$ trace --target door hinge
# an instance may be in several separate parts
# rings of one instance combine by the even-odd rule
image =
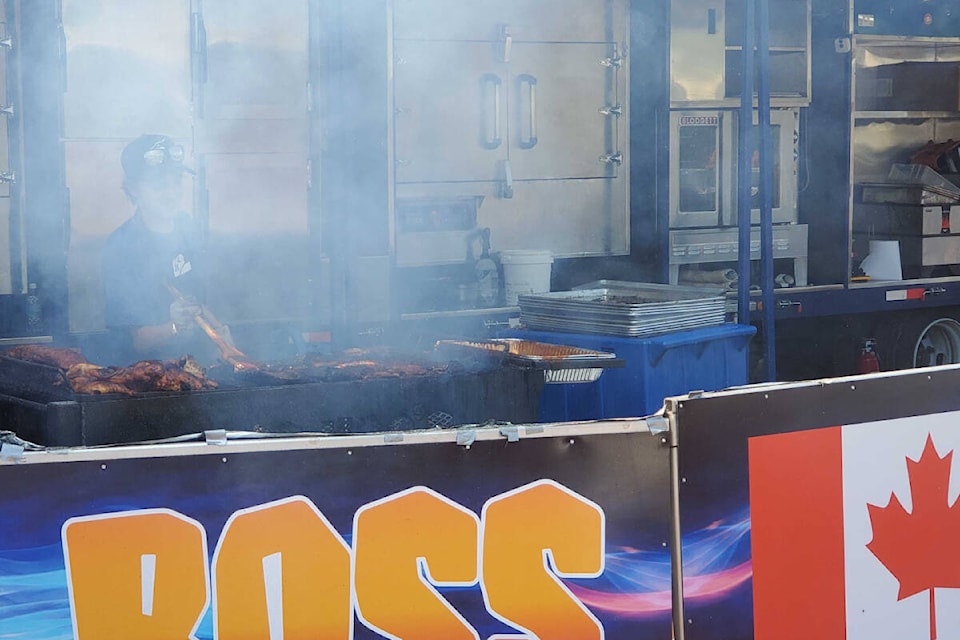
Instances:
[[[514,194],[513,191],[513,181],[511,164],[509,160],[500,160],[498,167],[498,196],[503,199],[512,199]]]
[[[610,68],[615,68],[619,69],[624,64],[624,58],[618,54],[614,54],[613,56],[606,58],[602,59],[599,61],[602,66]]]
[[[623,161],[623,153],[619,151],[613,154],[607,154],[599,156],[599,161],[606,164],[610,164],[621,165]]]
[[[511,56],[513,40],[510,26],[507,24],[501,24],[499,27],[499,35],[500,47],[499,52],[500,62],[509,64]]]
[[[605,116],[616,116],[618,117],[622,116],[623,110],[622,105],[618,104],[614,105],[609,105],[599,109],[600,113]]]

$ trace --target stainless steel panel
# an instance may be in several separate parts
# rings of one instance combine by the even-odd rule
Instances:
[[[601,157],[617,153],[626,147],[618,134],[620,116],[601,114],[601,108],[618,106],[617,73],[602,65],[600,61],[614,54],[613,47],[605,44],[515,44],[510,69],[510,155],[514,179],[598,178],[616,176],[617,164],[602,162]]]
[[[9,132],[10,116],[16,113],[20,105],[12,104],[13,100],[8,99],[6,82],[7,78],[7,50],[0,50],[0,107],[7,110],[0,114],[0,173],[9,174],[10,161]],[[0,181],[0,197],[8,197],[10,193],[10,183],[6,181]],[[7,219],[0,222],[4,227],[4,233],[9,233],[8,225],[9,205],[5,205]],[[6,23],[0,22],[0,33],[6,38],[8,32]],[[5,20],[3,10],[4,4],[0,1],[0,20]],[[4,288],[0,285],[0,292],[5,292]],[[2,254],[9,256],[9,251]]]
[[[621,177],[610,179],[531,181],[515,183],[513,199],[497,198],[495,183],[479,183],[467,186],[459,184],[397,185],[398,197],[454,197],[468,195],[486,195],[478,214],[478,226],[492,228],[491,244],[494,251],[515,249],[548,250],[557,258],[590,256],[623,255],[629,252],[628,191],[624,176],[629,174],[628,168],[621,168]]]
[[[242,0],[202,0],[202,16],[207,35],[206,82],[202,87],[204,116],[208,119],[276,119],[305,118],[307,109],[308,57],[308,35],[309,21],[307,0]]]
[[[500,25],[508,25],[513,41],[600,42],[609,40],[609,6],[619,6],[621,10],[613,12],[622,17],[623,0],[549,0],[485,0],[481,2],[462,2],[452,3],[448,0],[395,0],[394,34],[401,39],[448,40],[476,40],[495,41],[501,38]]]
[[[64,135],[68,138],[133,138],[145,132],[159,132],[181,138],[189,138],[191,129],[191,98],[189,0],[62,0],[63,29],[66,41],[66,90],[64,98]]]
[[[922,238],[922,266],[949,265],[960,264],[960,236],[944,236],[938,237]]]
[[[671,104],[675,107],[739,107],[743,40],[742,31],[742,2],[738,0],[674,0],[671,4]],[[809,0],[775,0],[770,3],[769,14],[770,81],[771,105],[780,107],[809,105],[811,84],[810,55],[811,8]]]
[[[670,3],[671,11],[670,60],[671,103],[681,103],[702,101],[719,102],[725,98],[725,67],[724,63],[725,49],[725,8],[723,0],[675,0]]]
[[[852,131],[853,179],[854,183],[873,182],[884,182],[893,164],[901,162],[923,146],[930,140],[944,141],[950,139],[960,139],[960,120],[928,118],[923,119],[872,121],[859,121]]]
[[[696,264],[710,262],[737,261],[738,230],[734,229],[703,229],[670,231],[670,263],[675,264]],[[779,225],[774,228],[774,257],[807,257],[807,225],[797,225]],[[760,229],[751,229],[750,259],[760,259]]]
[[[259,237],[289,233],[307,233],[307,168],[304,158],[298,154],[209,154],[204,157],[206,184],[209,202],[209,232]]]
[[[923,207],[922,214],[921,233],[924,235],[935,235],[940,234],[943,228],[943,207]],[[947,229],[951,230],[956,228],[960,231],[960,227],[953,227],[954,223],[960,224],[960,207],[954,206],[947,211]]]
[[[209,274],[208,301],[215,313],[226,322],[280,320],[305,316],[310,287],[308,277],[311,257],[306,204],[307,194],[306,167],[301,154],[212,154],[204,157],[205,177],[209,201],[209,219],[208,262]]]
[[[10,230],[10,206],[11,202],[9,197],[0,197],[0,256],[4,256],[7,258],[0,261],[0,294],[8,294],[13,293],[13,286],[11,269],[10,252],[11,243],[19,240],[11,237]]]
[[[397,266],[418,266],[463,263],[467,255],[468,238],[472,232],[464,231],[445,231],[443,232],[404,233],[397,234],[396,243],[396,258]]]
[[[397,182],[492,181],[496,179],[498,162],[508,158],[508,73],[506,64],[498,62],[495,46],[489,43],[449,42],[397,42],[395,52],[395,149]]]
[[[241,119],[207,120],[199,121],[195,131],[196,154],[215,153],[295,153],[300,155],[305,163],[308,153],[309,131],[309,121],[305,118],[299,119]]]
[[[669,244],[670,283],[678,284],[680,265],[734,262],[738,260],[738,230],[734,228],[677,230],[670,232]],[[797,286],[807,286],[808,227],[803,224],[774,225],[773,232],[773,258],[778,259],[791,259],[793,263],[793,273]],[[761,256],[760,229],[754,227],[751,231],[750,260],[758,260]]]

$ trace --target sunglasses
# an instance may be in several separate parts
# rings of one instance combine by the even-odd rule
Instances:
[[[182,164],[185,154],[184,148],[180,145],[175,144],[168,147],[163,141],[155,145],[143,154],[144,163],[150,167],[157,167],[162,165],[169,161],[178,164]]]

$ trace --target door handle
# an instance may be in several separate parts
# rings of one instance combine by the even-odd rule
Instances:
[[[529,74],[522,74],[517,77],[519,99],[521,103],[520,113],[522,118],[522,103],[524,96],[524,85],[527,85],[527,94],[529,106],[528,128],[529,132],[528,136],[524,137],[523,126],[520,127],[518,145],[522,149],[532,149],[538,144],[536,108],[537,78]]]
[[[491,150],[496,149],[502,145],[501,124],[501,89],[502,81],[500,77],[495,74],[486,74],[481,77],[481,85],[482,99],[485,104],[481,129],[481,145],[484,149]],[[492,99],[492,110],[490,107]]]

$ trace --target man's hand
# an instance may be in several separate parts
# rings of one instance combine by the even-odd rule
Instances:
[[[188,333],[192,332],[196,325],[194,318],[202,313],[202,308],[200,305],[186,301],[177,300],[170,305],[170,318],[176,333]]]

